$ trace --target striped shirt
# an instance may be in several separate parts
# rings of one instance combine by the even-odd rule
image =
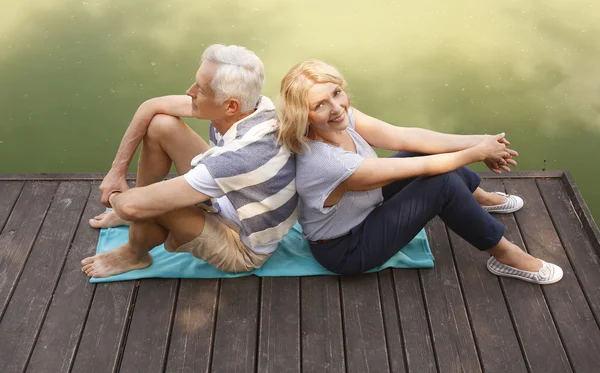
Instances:
[[[262,97],[255,112],[237,122],[222,136],[211,125],[210,132],[210,140],[212,148],[192,159],[192,170],[184,176],[190,185],[203,193],[205,188],[199,187],[195,181],[197,175],[206,169],[222,193],[207,193],[214,197],[223,195],[234,209],[239,219],[240,235],[243,242],[254,251],[263,252],[266,245],[274,248],[296,222],[298,197],[295,182],[295,156],[286,148],[279,145],[277,141],[277,118],[273,103],[266,97]]]

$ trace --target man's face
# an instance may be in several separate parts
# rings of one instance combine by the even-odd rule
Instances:
[[[219,120],[225,118],[226,102],[220,105],[215,102],[215,94],[210,85],[218,67],[218,65],[210,62],[202,62],[195,76],[195,83],[187,90],[186,94],[192,98],[192,110],[194,118],[210,120]]]

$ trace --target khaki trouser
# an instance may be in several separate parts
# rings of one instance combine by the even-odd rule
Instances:
[[[166,249],[173,252],[188,252],[196,257],[205,261],[220,270],[228,272],[246,272],[261,267],[271,254],[262,254],[256,253],[244,245],[240,238],[239,233],[232,229],[224,222],[224,218],[219,214],[215,214],[204,211],[205,221],[203,232],[193,240],[180,246],[180,247],[174,250]]]

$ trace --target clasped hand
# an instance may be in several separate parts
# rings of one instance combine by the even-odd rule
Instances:
[[[108,207],[112,207],[110,204],[109,199],[110,195],[116,192],[123,192],[129,189],[126,179],[124,175],[122,176],[111,170],[105,177],[100,187],[101,199],[102,204]]]
[[[517,162],[512,158],[518,156],[518,152],[507,147],[511,144],[505,137],[505,133],[495,135],[485,135],[482,142],[486,156],[483,162],[493,172],[500,175],[502,171],[509,172],[511,171],[510,166],[517,166]]]

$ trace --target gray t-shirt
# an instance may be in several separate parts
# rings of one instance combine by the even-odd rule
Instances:
[[[355,120],[351,109],[348,109],[349,124],[346,130],[353,140],[356,148],[357,153],[347,151],[342,148],[318,141],[309,140],[310,150],[306,149],[296,157],[296,186],[300,197],[299,206],[299,221],[302,226],[304,237],[311,241],[336,238],[345,234],[362,222],[373,209],[382,203],[383,199],[381,188],[365,191],[347,191],[336,205],[329,207],[323,207],[325,200],[338,185],[354,173],[366,158],[377,158],[376,154],[371,147],[355,130]]]

